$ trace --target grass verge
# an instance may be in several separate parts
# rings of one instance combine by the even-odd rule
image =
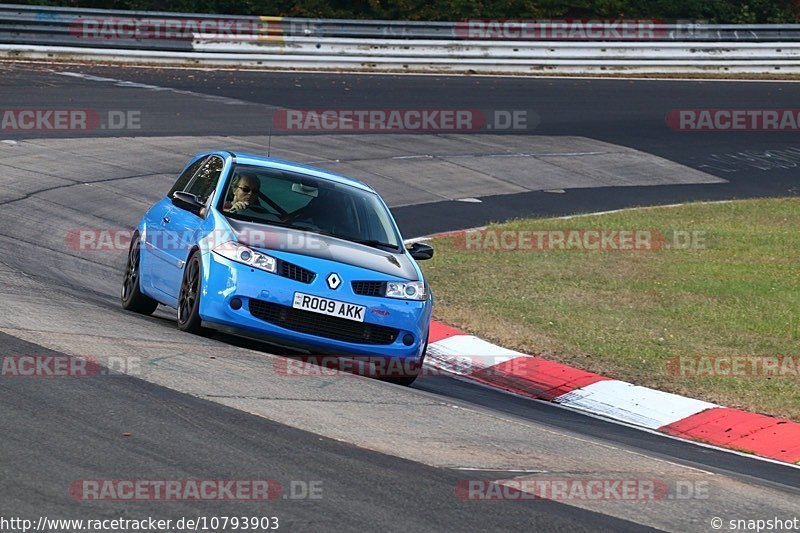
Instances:
[[[762,413],[800,420],[800,370],[795,365],[800,358],[800,199],[767,199],[627,210],[610,214],[563,219],[526,219],[490,226],[487,233],[434,239],[436,255],[421,265],[435,293],[435,318],[501,345],[641,385]],[[592,249],[594,232],[640,231],[640,249],[613,249],[623,241],[611,239],[600,249]],[[524,246],[530,250],[501,251],[505,247]],[[564,249],[559,249],[558,236],[564,236]],[[778,360],[780,366],[764,368]]]

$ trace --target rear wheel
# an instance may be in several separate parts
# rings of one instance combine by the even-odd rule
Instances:
[[[199,311],[200,304],[201,278],[202,266],[200,254],[196,252],[188,259],[185,269],[179,293],[178,304],[178,328],[183,331],[191,333],[205,335],[210,331],[202,327]]]
[[[140,290],[140,246],[138,233],[133,236],[129,250],[125,274],[121,294],[122,307],[126,310],[148,315],[152,314],[158,306],[158,302],[142,293]]]

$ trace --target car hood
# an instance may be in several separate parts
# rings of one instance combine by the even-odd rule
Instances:
[[[250,247],[281,251],[328,260],[363,268],[412,281],[419,280],[418,272],[412,260],[405,254],[392,253],[334,237],[274,226],[227,219],[238,241]]]

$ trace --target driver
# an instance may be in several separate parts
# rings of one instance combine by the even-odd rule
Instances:
[[[226,202],[222,210],[233,213],[242,213],[247,210],[253,208],[258,209],[260,206],[258,198],[260,187],[260,182],[257,176],[251,173],[240,173],[233,178],[231,188],[232,186],[233,196],[232,202]]]

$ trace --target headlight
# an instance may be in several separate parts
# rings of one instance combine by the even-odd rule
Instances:
[[[414,300],[423,300],[427,299],[427,290],[424,282],[420,281],[416,281],[412,282],[388,282],[386,288],[386,297]]]
[[[272,273],[276,272],[277,259],[253,250],[245,246],[233,241],[228,241],[213,248],[213,252],[228,259],[245,265]]]

